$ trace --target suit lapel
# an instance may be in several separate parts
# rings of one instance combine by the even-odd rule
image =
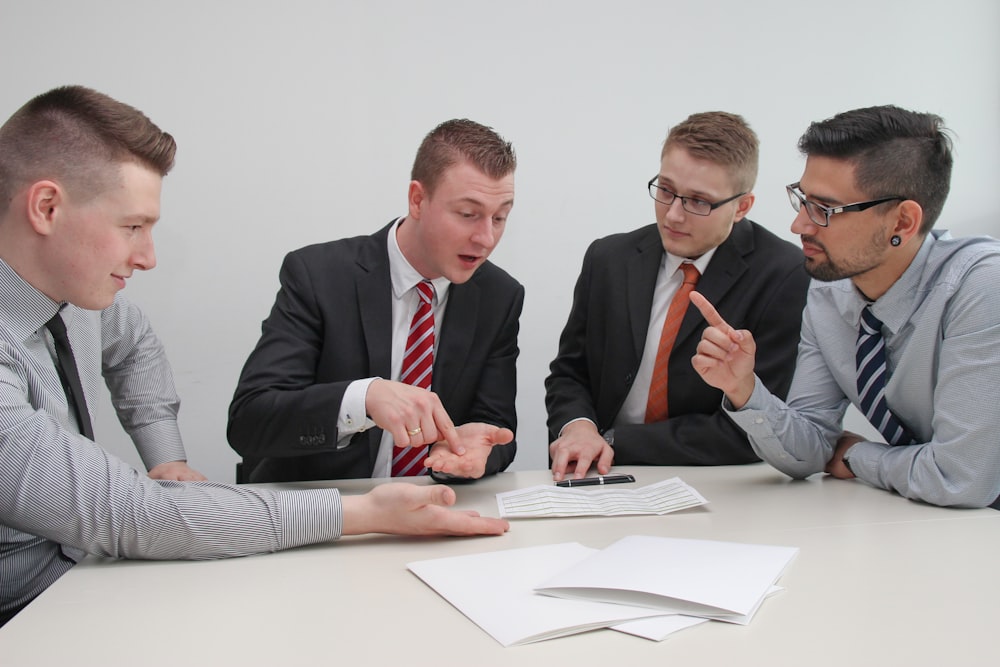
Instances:
[[[636,256],[628,258],[626,262],[626,297],[628,301],[628,312],[636,363],[643,355],[657,275],[664,253],[659,234],[655,225],[649,226],[650,234],[644,236],[636,246]]]
[[[390,379],[391,369],[392,293],[387,247],[387,235],[392,226],[390,225],[371,236],[359,253],[357,261],[358,277],[356,282],[357,298],[369,361],[371,375]]]
[[[438,330],[439,342],[434,364],[432,388],[439,396],[444,404],[449,404],[449,393],[456,384],[456,379],[464,366],[474,340],[480,300],[480,290],[477,279],[474,278],[463,284],[451,284],[448,290],[448,300],[444,320]],[[453,322],[461,325],[452,325]]]
[[[356,262],[356,299],[361,318],[365,346],[368,356],[370,377],[391,378],[392,291],[387,246],[387,235],[394,226],[394,222],[369,237],[359,250]],[[381,428],[373,428],[360,435],[366,439],[369,456],[368,464],[369,476],[375,467],[383,430]]]
[[[708,299],[713,305],[718,303],[737,283],[747,270],[748,266],[743,258],[745,254],[751,252],[753,247],[752,230],[749,221],[745,219],[735,224],[729,237],[717,249],[703,275],[698,282],[696,290]],[[689,306],[675,342],[675,347],[679,346],[682,342],[704,324],[704,319],[696,307]]]

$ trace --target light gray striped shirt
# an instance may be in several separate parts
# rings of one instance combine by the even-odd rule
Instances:
[[[1000,496],[1000,413],[995,406],[1000,377],[1000,241],[986,237],[953,239],[945,232],[931,232],[908,268],[890,289],[872,305],[872,312],[882,321],[889,375],[885,395],[891,411],[914,433],[918,444],[892,447],[882,442],[858,442],[846,454],[857,478],[908,497],[943,506],[985,507]],[[855,347],[861,311],[867,303],[849,279],[824,283],[813,280],[804,313],[796,370],[786,405],[768,393],[759,380],[748,403],[740,410],[727,412],[748,434],[755,451],[771,465],[797,479],[823,470],[843,429],[843,418],[849,403],[860,405],[855,376]]]
[[[61,307],[27,283],[0,259],[0,620],[27,603],[88,553],[124,558],[195,559],[236,556],[273,551],[340,537],[342,526],[340,497],[336,490],[274,491],[205,483],[156,482],[80,435],[55,368],[53,343],[44,325]],[[146,467],[186,458],[176,422],[179,403],[163,349],[140,310],[120,296],[104,311],[88,311],[64,304],[62,311],[92,417],[103,374],[120,421],[133,440]]]

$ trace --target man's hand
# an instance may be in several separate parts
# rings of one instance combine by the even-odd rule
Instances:
[[[692,361],[693,366],[707,384],[723,391],[736,410],[744,406],[752,394],[755,382],[753,374],[756,346],[751,332],[747,330],[736,330],[725,322],[711,303],[697,291],[690,293],[690,300],[699,310],[709,325],[704,331]]]
[[[342,496],[343,514],[343,535],[352,535],[370,533],[380,533],[404,535],[500,535],[509,530],[509,524],[506,520],[482,517],[475,511],[459,511],[446,509],[457,501],[455,493],[450,487],[440,485],[422,486],[409,483],[387,483],[376,487],[362,496]]]
[[[441,441],[446,441],[456,455],[461,455],[465,453],[453,423],[436,394],[428,390],[399,382],[377,379],[369,385],[366,396],[366,410],[371,419],[380,427],[392,434],[395,443],[398,447],[428,445]]]
[[[180,481],[205,481],[207,478],[199,472],[189,467],[186,461],[175,461],[157,465],[148,471],[148,476],[152,479]]]
[[[844,455],[850,447],[859,442],[866,440],[864,437],[853,432],[845,431],[838,439],[832,457],[825,467],[825,472],[839,479],[850,479],[856,477],[843,461]]]
[[[592,464],[596,461],[598,473],[603,475],[609,472],[615,453],[598,431],[592,421],[581,419],[570,423],[564,427],[560,436],[550,444],[550,457],[552,461],[552,472],[554,481],[561,481],[574,462],[573,479],[580,479],[586,475]]]
[[[441,442],[433,445],[424,463],[426,467],[438,472],[466,478],[479,478],[483,476],[487,460],[493,447],[511,442],[515,434],[509,429],[483,423],[468,423],[456,427],[456,441],[464,452],[460,455],[456,454],[454,444]]]

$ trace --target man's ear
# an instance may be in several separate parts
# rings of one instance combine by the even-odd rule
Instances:
[[[30,185],[27,190],[26,197],[27,217],[30,224],[37,234],[48,235],[54,230],[57,213],[65,203],[65,192],[59,184],[50,180],[41,180]]]
[[[900,237],[905,245],[912,237],[919,235],[923,217],[923,213],[922,208],[919,203],[913,200],[903,200],[896,208],[896,218],[893,230],[893,234]]]
[[[755,195],[751,192],[740,197],[737,201],[737,207],[734,216],[734,222],[738,222],[747,216],[755,201]]]
[[[420,220],[420,207],[428,197],[426,190],[421,182],[414,180],[410,182],[408,192],[408,217],[416,220]]]

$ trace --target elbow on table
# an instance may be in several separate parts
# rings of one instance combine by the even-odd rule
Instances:
[[[800,480],[825,469],[826,461],[818,458],[811,460],[801,460],[780,446],[776,440],[771,444],[777,446],[762,447],[752,439],[751,440],[754,450],[759,457],[777,470],[794,479]]]
[[[976,509],[989,508],[1000,509],[1000,490],[994,488],[989,490],[961,489],[944,489],[933,498],[915,497],[910,498],[943,507],[950,507],[962,509]]]

